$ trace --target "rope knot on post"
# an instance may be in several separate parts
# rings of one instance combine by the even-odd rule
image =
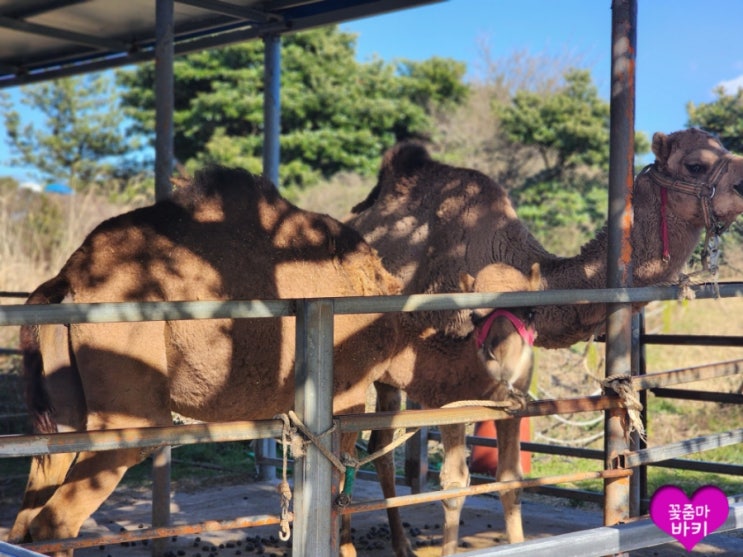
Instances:
[[[625,436],[628,437],[635,430],[642,440],[646,440],[646,432],[643,425],[640,414],[643,408],[638,396],[637,391],[633,388],[631,376],[622,374],[607,377],[601,384],[605,394],[610,389],[616,393],[627,413],[624,423]]]

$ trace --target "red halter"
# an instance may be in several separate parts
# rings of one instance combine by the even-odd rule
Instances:
[[[513,325],[521,337],[529,346],[533,346],[535,338],[535,333],[533,328],[526,326],[522,320],[517,317],[510,311],[502,309],[496,309],[488,315],[488,316],[477,329],[476,343],[478,350],[482,347],[492,326],[494,320],[498,317],[506,317]]]

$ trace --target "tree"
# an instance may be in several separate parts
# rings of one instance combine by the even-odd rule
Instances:
[[[610,108],[608,103],[600,98],[588,70],[570,69],[564,74],[564,85],[553,93],[539,93],[528,90],[518,90],[508,105],[496,104],[495,109],[499,116],[502,128],[511,141],[536,148],[541,157],[545,169],[541,177],[546,180],[559,179],[579,167],[584,166],[606,170],[609,162],[609,122]],[[650,144],[644,134],[640,133],[635,138],[635,154],[647,153]]]
[[[87,76],[66,78],[22,88],[23,96],[21,102],[44,117],[41,127],[31,123],[24,124],[17,110],[11,108],[6,96],[4,115],[8,142],[15,154],[10,163],[36,168],[44,180],[67,182],[74,189],[80,191],[88,189],[93,184],[103,184],[116,172],[121,171],[113,166],[113,158],[122,156],[135,149],[137,144],[126,139],[122,133],[123,116],[117,105],[114,83],[109,74],[92,74]]]
[[[355,60],[355,36],[330,27],[288,35],[282,38],[281,117],[281,180],[283,185],[306,185],[346,169],[368,174],[376,171],[380,154],[397,140],[428,133],[431,125],[429,114],[432,107],[461,101],[468,91],[462,80],[465,69],[463,64],[443,59],[420,62],[400,62],[397,66],[377,60],[362,64]],[[213,162],[242,167],[260,173],[263,139],[263,45],[259,42],[253,42],[200,52],[177,59],[175,66],[175,127],[174,150],[176,158],[188,166]],[[154,128],[154,66],[149,64],[119,74],[119,81],[125,89],[123,100],[140,133],[151,135]]]
[[[713,102],[695,104],[689,102],[686,108],[688,116],[687,125],[700,127],[719,136],[726,148],[734,152],[743,153],[743,89],[739,88],[734,94],[728,94],[723,87],[719,87],[714,90],[717,97]]]
[[[527,90],[518,90],[509,104],[504,106],[496,105],[503,130],[512,141],[536,147],[542,159],[547,179],[560,178],[567,171],[581,165],[596,166],[605,169],[608,165],[609,125],[609,105],[600,99],[588,71],[572,69],[566,72],[564,87],[552,94],[541,94]]]

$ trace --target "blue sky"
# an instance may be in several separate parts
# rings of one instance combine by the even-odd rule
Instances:
[[[481,44],[486,44],[492,59],[505,58],[519,50],[535,55],[566,55],[590,70],[603,98],[609,100],[611,8],[611,0],[449,0],[418,8],[344,23],[341,28],[358,34],[357,49],[359,61],[367,61],[376,56],[388,61],[398,58],[421,60],[434,56],[450,57],[465,62],[470,76],[474,76],[482,66]],[[743,21],[743,0],[638,0],[638,12],[636,129],[651,135],[654,131],[672,132],[686,126],[686,102],[708,102],[714,99],[713,88],[725,83],[734,89],[743,84],[743,48],[741,44]],[[10,154],[0,124],[0,174],[11,174],[22,180],[29,178],[24,171],[6,167]]]

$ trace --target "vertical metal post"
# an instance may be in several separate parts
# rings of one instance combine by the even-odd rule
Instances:
[[[263,173],[278,189],[279,185],[280,133],[280,88],[281,66],[281,36],[277,34],[269,34],[264,37],[264,133],[263,156]]]
[[[307,427],[314,434],[319,435],[329,430],[332,424],[333,376],[333,303],[328,299],[298,301],[296,319],[295,402],[296,411]],[[296,459],[294,470],[295,501],[292,555],[296,557],[335,556],[339,555],[339,515],[332,512],[332,504],[338,495],[339,475],[334,473],[335,469],[318,448],[310,443],[304,457]],[[331,440],[325,435],[320,441],[326,447],[331,448]]]
[[[170,181],[173,165],[173,134],[174,86],[173,64],[174,58],[174,0],[157,0],[156,5],[155,81],[155,191],[157,200],[167,199],[170,195],[173,188]]]
[[[634,136],[636,35],[637,7],[636,0],[612,0],[612,50],[611,79],[609,209],[607,286],[611,288],[631,286],[632,270],[631,266],[632,252],[630,237],[633,212],[632,207],[632,193],[634,182]],[[631,309],[630,305],[612,304],[608,308],[607,323],[606,376],[631,375]],[[611,525],[629,518],[629,479],[605,479],[604,524]],[[612,459],[628,448],[623,425],[624,410],[606,411],[605,432],[605,467],[611,466]]]
[[[645,314],[644,310],[639,313],[639,343],[638,366],[638,375],[646,375],[647,371],[646,346],[644,341],[644,337],[646,330]],[[647,465],[641,465],[637,473],[639,484],[639,496],[640,504],[639,515],[644,515],[648,513],[649,509],[647,475]],[[641,417],[641,421],[646,432],[648,431],[647,392],[644,388],[640,393],[640,403],[642,404]],[[643,449],[647,448],[647,440],[639,439],[639,449]]]
[[[156,122],[155,159],[155,195],[157,200],[168,199],[172,190],[170,180],[173,163],[173,123],[174,89],[173,64],[174,56],[174,0],[157,0],[156,5],[155,83]],[[153,527],[162,527],[170,525],[171,446],[159,448],[153,455],[152,520]],[[168,539],[154,539],[150,549],[153,557],[164,556]]]
[[[281,65],[281,37],[277,34],[271,34],[264,37],[264,131],[263,154],[263,173],[278,189],[279,183],[279,164],[280,150],[279,146],[280,126],[280,87]],[[271,481],[276,479],[276,467],[269,463],[262,463],[263,458],[276,458],[276,442],[271,439],[264,439],[255,441],[256,452],[257,478],[262,481]]]
[[[639,375],[641,366],[640,356],[641,315],[639,312],[632,316],[631,327],[631,376]],[[636,473],[630,477],[629,494],[629,515],[632,517],[639,517],[641,513],[642,490],[640,474]],[[630,440],[630,450],[639,450],[641,442],[639,434],[636,431],[632,433]],[[645,408],[645,404],[643,401],[643,412]],[[645,393],[644,389],[641,394]]]

